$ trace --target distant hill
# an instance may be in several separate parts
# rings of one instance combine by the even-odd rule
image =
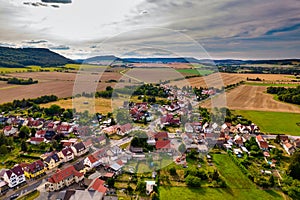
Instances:
[[[203,59],[199,59],[201,60],[191,57],[186,57],[164,58],[119,58],[112,55],[108,55],[110,56],[98,56],[86,59],[87,60],[80,60],[80,61],[85,63],[100,64],[98,63],[105,64],[109,64],[118,62],[119,63],[173,63],[196,63],[210,65],[235,65],[256,64],[273,64],[284,65],[291,64],[295,62],[300,63],[300,59],[291,59],[269,60],[243,60],[227,59],[221,60]]]
[[[72,0],[42,0],[42,2],[47,3],[72,3]]]
[[[9,67],[13,68],[20,67],[24,67],[30,65],[37,65],[42,67],[59,66],[64,65],[70,63],[74,63],[74,61],[56,53],[44,48],[18,48],[0,47],[0,66],[3,67]]]

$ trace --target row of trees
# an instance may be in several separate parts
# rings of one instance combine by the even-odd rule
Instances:
[[[0,105],[0,111],[5,112],[11,111],[15,110],[19,108],[28,108],[34,105],[35,104],[47,103],[55,101],[59,100],[58,99],[58,97],[54,95],[45,95],[37,98],[31,99],[13,100],[15,101],[11,102]]]
[[[38,80],[33,80],[32,78],[26,79],[20,79],[13,77],[15,78],[11,78],[7,80],[7,83],[10,84],[27,85],[32,84],[37,84],[38,82]]]
[[[273,87],[268,87],[267,89],[267,93],[274,94],[276,94],[277,95],[279,100],[282,101],[286,102],[300,105],[300,86],[299,86],[295,88]]]

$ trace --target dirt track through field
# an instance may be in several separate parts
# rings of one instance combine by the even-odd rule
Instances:
[[[235,110],[255,110],[268,111],[287,112],[300,113],[300,107],[296,105],[286,103],[277,101],[273,99],[273,95],[265,93],[267,86],[258,86],[243,85],[231,90],[226,93],[226,103],[229,108]],[[210,108],[211,106],[211,101],[209,100],[202,103],[202,106]],[[217,98],[219,97],[214,97]]]

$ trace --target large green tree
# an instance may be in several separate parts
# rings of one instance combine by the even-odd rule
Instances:
[[[19,133],[19,137],[23,139],[28,138],[30,135],[30,131],[29,127],[25,126],[22,126],[20,129]]]
[[[299,152],[295,152],[292,156],[290,162],[290,164],[288,168],[288,174],[295,179],[296,179],[300,180],[300,152],[298,151]]]

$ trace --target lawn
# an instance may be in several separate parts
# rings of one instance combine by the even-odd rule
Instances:
[[[261,132],[271,134],[288,134],[298,136],[300,136],[300,126],[297,125],[297,123],[300,123],[300,114],[298,113],[275,112],[261,111],[239,110],[235,110],[234,113],[242,116],[252,121],[260,127],[261,131]]]
[[[273,190],[262,190],[256,187],[255,184],[250,181],[231,160],[228,155],[220,154],[214,154],[213,156],[214,162],[221,174],[225,179],[228,186],[229,187],[225,189],[221,188],[200,188],[178,187],[159,187],[160,199],[163,200],[175,199],[186,200],[211,199],[209,200],[220,199],[232,200],[239,199],[248,200],[257,199],[255,200],[262,199],[262,200],[269,199],[267,200],[276,199],[282,199],[282,196],[277,192]]]

